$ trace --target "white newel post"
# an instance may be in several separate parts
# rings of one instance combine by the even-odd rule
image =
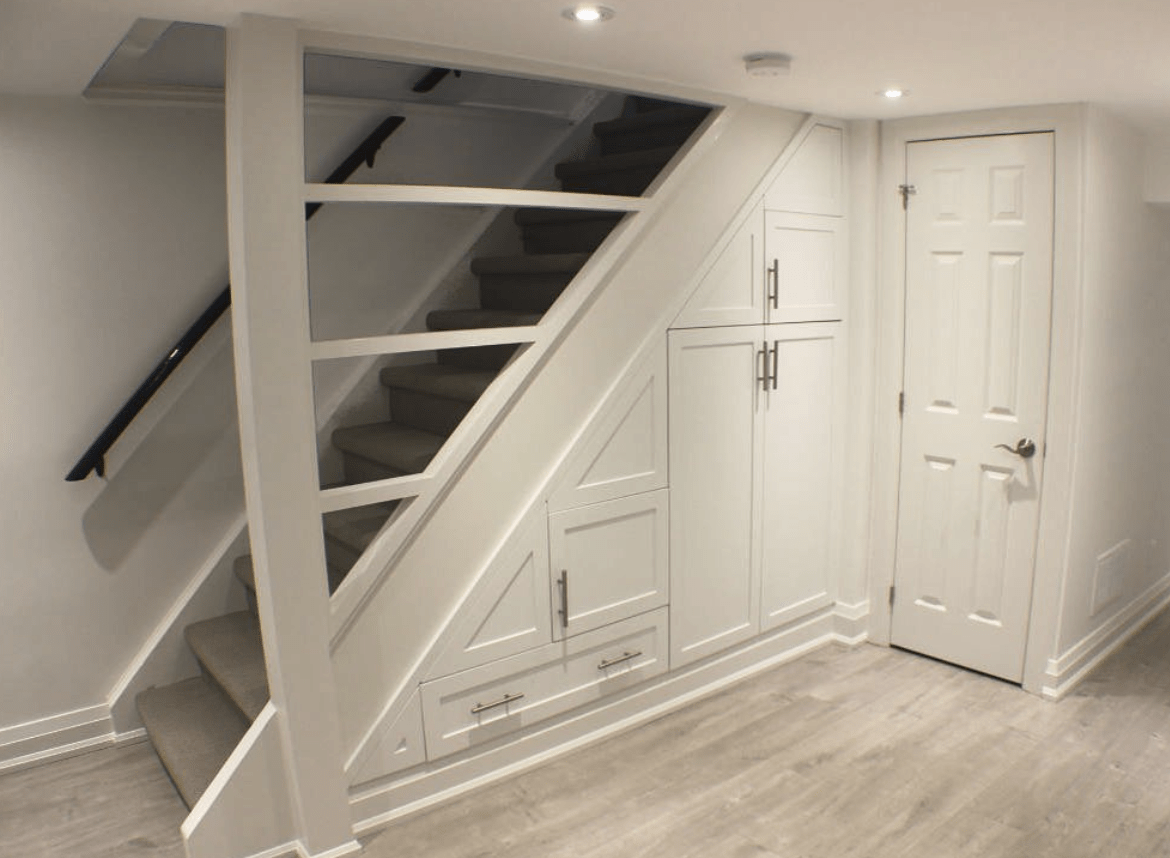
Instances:
[[[226,137],[234,347],[248,520],[272,702],[277,709],[292,810],[302,848],[308,855],[342,855],[359,848],[353,837],[343,771],[342,746],[329,644],[329,611],[319,499],[310,360],[304,208],[302,56],[296,26],[292,21],[245,15],[227,32]]]

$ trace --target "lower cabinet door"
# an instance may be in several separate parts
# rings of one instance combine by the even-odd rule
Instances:
[[[554,638],[563,638],[606,625],[666,604],[668,600],[669,574],[668,490],[662,489],[560,512],[549,516],[549,547]]]
[[[664,672],[667,668],[667,608],[662,608],[606,627],[469,670],[421,684],[421,691],[427,758],[432,760],[488,741],[621,690]]]

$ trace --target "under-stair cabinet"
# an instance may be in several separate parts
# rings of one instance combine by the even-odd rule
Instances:
[[[835,533],[841,490],[843,390],[843,325],[847,274],[842,170],[843,128],[818,124],[722,251],[669,331],[669,461],[671,492],[671,665],[674,669],[825,608],[835,601]]]

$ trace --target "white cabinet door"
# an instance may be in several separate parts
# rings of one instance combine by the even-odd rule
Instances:
[[[768,212],[766,216],[765,251],[768,279],[768,321],[773,322],[835,321],[843,318],[843,301],[846,289],[847,256],[844,240],[844,222],[841,218],[815,215]]]
[[[765,208],[770,211],[781,211],[838,216],[843,216],[845,207],[844,168],[845,138],[843,125],[820,121],[810,131],[796,152],[765,195]]]
[[[560,639],[603,626],[667,604],[669,583],[667,490],[659,490],[549,515],[549,529],[554,638]]]
[[[835,453],[840,441],[837,430],[839,357],[838,324],[770,325],[766,330],[775,377],[765,398],[763,565],[761,591],[761,630],[771,629],[832,603],[833,540],[837,465]]]
[[[752,324],[762,324],[765,320],[764,259],[764,216],[762,207],[758,206],[733,235],[702,279],[684,308],[672,325],[676,328],[703,327]]]
[[[671,665],[675,668],[752,637],[757,631],[760,563],[761,482],[756,476],[762,466],[762,390],[758,378],[762,370],[763,326],[670,331],[669,340],[669,452],[671,483]]]

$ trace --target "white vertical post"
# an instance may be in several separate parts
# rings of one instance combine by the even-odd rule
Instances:
[[[250,536],[272,701],[278,712],[292,810],[302,848],[309,855],[341,855],[360,848],[353,837],[343,770],[343,754],[329,646],[328,599],[319,502],[310,356],[304,209],[302,58],[296,26],[290,21],[245,14],[228,32],[226,103],[227,163],[234,343],[241,439]]]

